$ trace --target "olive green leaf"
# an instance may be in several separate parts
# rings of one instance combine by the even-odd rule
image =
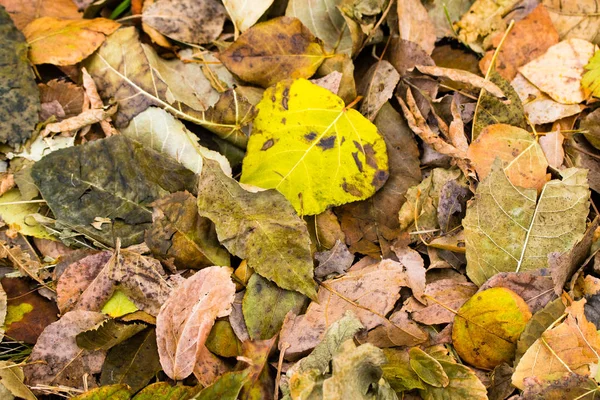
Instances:
[[[242,305],[243,314],[250,338],[254,340],[258,339],[263,340],[269,339],[279,332],[286,314],[291,311],[297,314],[300,312],[306,298],[301,294],[297,292],[282,289],[268,280],[262,277],[258,274],[253,274],[248,282]]]
[[[197,198],[187,192],[177,192],[151,203],[154,209],[152,226],[145,232],[145,242],[156,257],[166,260],[172,257],[176,266],[183,269],[192,268],[200,268],[208,266],[230,266],[230,254],[219,244],[213,223],[209,219],[198,216]]]
[[[213,326],[205,343],[206,348],[211,352],[219,356],[226,357],[236,357],[241,354],[241,342],[237,337],[229,321],[225,320],[217,320]]]
[[[28,46],[22,33],[16,29],[11,18],[1,5],[0,8],[0,143],[7,143],[11,146],[15,146],[24,142],[31,136],[38,120],[38,113],[40,109],[40,103],[39,94],[34,75],[27,58]]]
[[[489,278],[499,272],[515,272],[533,270],[548,267],[548,254],[555,252],[562,253],[571,249],[583,236],[586,230],[586,220],[588,212],[590,191],[588,186],[586,170],[571,168],[560,171],[562,180],[552,180],[545,184],[538,199],[537,189],[527,189],[514,186],[508,179],[504,171],[500,160],[496,159],[489,174],[478,186],[474,201],[469,205],[463,224],[465,231],[467,274],[474,283],[481,285]]]
[[[435,387],[444,387],[449,385],[449,378],[440,364],[437,360],[419,348],[418,347],[414,347],[409,350],[410,364],[411,367],[419,377],[426,383]]]
[[[313,299],[317,297],[313,277],[313,263],[310,246],[310,239],[306,225],[281,194],[273,190],[253,192],[248,191],[241,187],[239,183],[225,175],[217,164],[211,160],[206,160],[200,177],[198,192],[198,210],[201,216],[209,218],[215,225],[219,240],[233,255],[247,260],[249,266],[262,276],[274,282],[283,289],[298,291]]]
[[[128,386],[123,384],[117,384],[113,385],[105,386],[95,388],[78,395],[71,398],[77,400],[104,400],[108,399],[113,400],[129,400],[131,397],[131,393]]]
[[[229,70],[243,80],[266,88],[282,80],[289,78],[308,78],[314,74],[325,58],[325,53],[317,38],[296,18],[280,17],[256,25],[244,33],[230,46],[220,54],[220,59]]]
[[[76,341],[78,346],[83,349],[92,351],[99,350],[108,350],[138,333],[146,328],[146,325],[138,323],[126,324],[113,319],[109,319],[101,322],[96,326],[80,333],[76,337]]]
[[[85,65],[98,87],[99,93],[105,101],[116,101],[120,107],[114,117],[116,126],[120,128],[127,126],[131,119],[152,105],[163,108],[175,116],[203,126],[225,139],[240,146],[245,146],[248,136],[240,129],[253,118],[253,109],[244,98],[231,90],[223,93],[215,105],[206,111],[198,105],[199,98],[204,99],[207,92],[197,93],[194,83],[202,76],[201,66],[195,65],[196,69],[184,66],[182,61],[176,60],[168,62],[160,59],[151,47],[141,45],[135,26],[118,30],[109,36],[97,52],[86,60]],[[233,109],[229,114],[219,110],[219,102],[223,102]],[[190,98],[190,87],[194,87],[197,95]]]
[[[131,400],[188,400],[195,391],[194,388],[181,385],[172,386],[167,382],[156,382],[146,387],[136,394],[136,396]]]
[[[388,160],[385,142],[374,125],[354,109],[347,109],[341,99],[327,90],[304,79],[282,81],[265,91],[263,98],[257,106],[258,114],[255,120],[242,170],[241,182],[269,189],[275,188],[289,200],[300,215],[319,214],[330,206],[339,205],[368,198],[383,186],[388,176]]]
[[[124,247],[142,242],[145,228],[149,228],[152,221],[150,203],[172,192],[187,190],[195,192],[195,174],[172,159],[127,138],[121,135],[116,135],[111,137],[56,151],[44,157],[32,167],[32,178],[58,221],[77,231],[108,245],[113,245],[116,238],[120,238]],[[100,230],[90,225],[98,218],[110,218],[112,223],[103,225]]]
[[[149,328],[139,333],[109,350],[103,366],[100,381],[101,385],[120,384],[126,384],[130,386],[135,393],[146,385],[155,375],[161,368],[157,347],[155,329]],[[149,397],[153,400],[161,397]],[[164,397],[169,400],[172,397]],[[173,399],[180,399],[178,396]]]
[[[437,387],[426,385],[426,389],[418,391],[424,400],[457,400],[461,399],[480,400],[488,400],[486,387],[483,384],[471,369],[464,365],[440,359],[438,361],[444,370],[449,379],[449,384],[445,387]]]
[[[416,389],[425,389],[425,385],[420,378],[410,366],[409,351],[398,348],[385,348],[383,350],[387,360],[386,364],[382,365],[383,376],[389,383],[393,389],[399,392]]]

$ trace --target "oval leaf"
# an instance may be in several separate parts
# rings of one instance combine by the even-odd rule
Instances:
[[[439,387],[446,387],[449,383],[449,379],[443,368],[437,360],[419,348],[415,347],[410,349],[409,354],[411,367],[424,382],[432,386]]]

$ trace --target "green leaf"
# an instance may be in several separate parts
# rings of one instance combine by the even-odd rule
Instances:
[[[465,399],[474,400],[488,400],[486,387],[481,382],[477,376],[471,369],[464,365],[438,359],[439,362],[450,380],[448,386],[439,388],[427,385],[425,389],[419,391],[424,400],[461,400]]]
[[[291,311],[298,315],[305,302],[306,297],[297,292],[282,289],[273,283],[258,274],[253,274],[248,282],[242,305],[243,314],[250,338],[254,340],[265,340],[271,338],[279,332],[283,323],[286,314]]]
[[[246,382],[250,373],[248,369],[236,372],[228,372],[221,376],[216,382],[202,390],[194,399],[201,400],[212,400],[216,399],[225,400],[237,400],[243,386]]]
[[[195,191],[195,174],[171,159],[121,135],[116,135],[111,137],[56,151],[46,156],[32,167],[32,178],[59,222],[63,223],[71,228],[108,245],[114,245],[114,238],[119,237],[124,247],[143,241],[144,230],[150,226],[152,215],[149,204],[171,192],[186,190]],[[99,230],[91,225],[97,217],[111,219],[112,224]]]
[[[257,24],[241,35],[236,41],[220,54],[220,59],[229,70],[243,80],[266,88],[282,80],[289,78],[309,78],[314,74],[325,58],[325,53],[317,38],[296,18],[284,17],[279,17]]]
[[[594,54],[585,67],[586,71],[583,76],[581,82],[582,87],[592,92],[592,95],[596,97],[600,97],[600,49],[594,53]]]
[[[388,160],[385,142],[374,125],[354,109],[346,109],[342,100],[328,90],[303,79],[283,81],[265,91],[263,98],[257,106],[258,114],[255,120],[242,170],[241,182],[269,189],[275,188],[289,200],[300,215],[319,214],[329,207],[368,198],[383,186],[388,177]]]
[[[206,348],[211,352],[219,356],[226,357],[235,357],[241,354],[241,344],[230,324],[228,320],[220,320],[215,322],[205,343]]]
[[[452,338],[454,347],[461,358],[475,367],[486,369],[492,369],[503,362],[511,362],[515,356],[516,343],[531,315],[528,305],[523,299],[511,290],[501,287],[497,287],[478,292],[459,309],[452,327]]]
[[[129,400],[131,397],[131,393],[128,386],[123,384],[115,384],[117,385],[104,386],[92,389],[82,394],[72,397],[72,399],[77,400]]]
[[[125,384],[129,385],[134,393],[144,387],[155,375],[161,368],[157,349],[155,329],[149,328],[139,333],[127,340],[109,350],[105,360],[100,378],[101,385],[118,384]],[[171,397],[164,397],[171,400]]]
[[[394,390],[398,392],[407,391],[415,389],[425,389],[424,384],[419,377],[410,366],[410,361],[408,351],[395,348],[387,348],[383,350],[386,357],[387,361],[382,367],[383,372],[383,376],[389,383]]]
[[[437,360],[419,348],[418,347],[414,347],[409,350],[410,365],[417,375],[426,383],[435,387],[446,387],[449,383],[449,379],[441,365]]]
[[[163,260],[173,259],[176,266],[183,269],[192,268],[200,268],[214,265],[223,266],[230,266],[230,255],[218,242],[213,223],[209,219],[201,217],[198,213],[197,198],[187,192],[177,192],[160,199],[153,203],[153,224],[145,233],[145,242],[156,257]]]
[[[217,152],[200,145],[198,137],[186,129],[185,125],[164,110],[156,107],[150,107],[136,116],[126,128],[119,130],[122,134],[143,144],[176,160],[184,166],[197,174],[201,171],[204,157],[219,162],[225,174],[231,176],[231,168],[226,158]]]
[[[538,199],[536,189],[519,188],[511,184],[503,170],[501,162],[497,159],[493,165],[490,174],[480,184],[463,220],[465,231],[467,274],[474,283],[481,285],[489,278],[499,272],[514,272],[534,270],[547,267],[548,263],[547,256],[553,252],[563,253],[571,249],[585,234],[590,192],[588,187],[586,170],[571,168],[561,171],[562,180],[552,180],[545,184]]]
[[[199,179],[198,198],[198,210],[201,216],[209,218],[215,225],[219,241],[234,255],[247,260],[249,266],[262,276],[274,282],[281,288],[300,292],[311,298],[316,298],[315,283],[313,279],[313,263],[310,247],[310,239],[306,225],[281,194],[272,190],[266,191],[250,192],[242,188],[239,183],[225,175],[215,162],[208,159],[205,164]]]
[[[193,388],[185,386],[172,386],[166,382],[157,382],[146,387],[136,394],[136,396],[131,400],[188,400],[193,391]]]
[[[24,235],[45,239],[56,240],[43,226],[36,223],[34,219],[29,216],[38,212],[40,208],[40,204],[35,202],[30,202],[24,201],[18,189],[12,189],[0,196],[0,216],[5,223],[11,228],[19,232]],[[5,202],[10,204],[3,205]]]
[[[139,310],[135,305],[127,296],[121,289],[117,289],[103,306],[101,312],[115,318],[121,317],[122,316]]]
[[[38,119],[38,115],[40,108],[39,92],[35,81],[35,77],[28,61],[28,46],[22,33],[15,27],[11,18],[4,8],[0,6],[0,143],[7,143],[13,147],[26,141],[32,134]]]
[[[119,322],[113,319],[103,321],[96,326],[80,333],[76,337],[77,344],[80,348],[92,351],[99,350],[108,350],[133,336],[146,328],[146,325],[137,323],[131,324],[127,324]]]

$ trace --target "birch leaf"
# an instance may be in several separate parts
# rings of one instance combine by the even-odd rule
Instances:
[[[177,288],[163,305],[157,317],[156,332],[161,365],[168,376],[175,380],[180,380],[189,376],[193,371],[199,355],[205,348],[204,344],[208,336],[216,318],[229,315],[235,292],[235,286],[231,280],[231,269],[226,267],[208,267],[196,273]]]
[[[327,207],[364,199],[373,195],[386,181],[388,176],[388,160],[385,142],[374,125],[354,109],[347,109],[341,99],[327,90],[303,79],[283,81],[266,90],[262,100],[257,106],[258,114],[255,120],[242,170],[241,182],[269,189],[274,188],[283,194],[301,215],[310,215],[322,213]],[[322,176],[330,176],[326,181]]]
[[[490,174],[480,183],[473,202],[469,205],[463,224],[465,231],[467,266],[467,274],[475,284],[481,285],[489,278],[499,272],[523,271],[534,270],[547,267],[547,255],[554,252],[564,253],[570,249],[584,236],[589,205],[589,190],[586,170],[572,168],[561,171],[562,180],[553,180],[545,184],[539,197],[536,190],[515,187],[509,180],[502,169],[501,161],[497,160],[492,166]]]

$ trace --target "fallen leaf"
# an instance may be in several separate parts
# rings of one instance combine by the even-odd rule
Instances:
[[[249,335],[252,340],[265,340],[274,337],[280,330],[287,312],[299,313],[304,305],[306,298],[300,293],[279,288],[273,283],[255,273],[250,278],[246,286],[246,290],[242,304],[244,318]]]
[[[320,78],[310,79],[311,82],[330,91],[334,94],[339,95],[340,86],[344,76],[341,72],[337,71],[333,71],[328,74]]]
[[[145,233],[145,242],[156,257],[165,260],[173,258],[176,266],[183,269],[188,268],[199,269],[203,267],[216,265],[223,266],[230,266],[230,254],[219,244],[213,223],[209,219],[201,217],[198,213],[197,198],[187,192],[177,192],[153,202],[153,224]]]
[[[439,358],[438,361],[444,370],[449,379],[448,386],[440,388],[427,385],[424,390],[419,390],[419,392],[425,400],[463,399],[484,400],[488,398],[486,388],[477,376],[471,369],[464,365],[448,361]]]
[[[600,129],[598,129],[600,126],[600,111],[597,109],[592,112],[580,121],[580,128],[583,134],[589,143],[597,149],[600,149]]]
[[[599,45],[600,38],[598,35],[598,29],[600,25],[600,17],[597,12],[597,4],[595,0],[580,0],[573,2],[565,2],[558,0],[542,0],[541,2],[548,11],[554,25],[559,33],[561,40],[576,38],[587,40]]]
[[[450,37],[454,36],[454,32],[452,28],[452,23],[457,20],[468,11],[474,0],[435,0],[425,4],[429,17],[435,28],[437,38]]]
[[[447,78],[453,81],[463,83],[476,88],[483,89],[498,98],[504,98],[505,96],[504,92],[494,83],[470,72],[458,69],[446,68],[434,66],[426,66],[423,65],[415,67],[424,74]]]
[[[144,7],[142,14],[142,21],[164,35],[180,42],[195,44],[203,44],[208,43],[216,39],[221,34],[226,17],[226,13],[222,4],[215,0],[204,0],[200,1],[184,0],[157,0]]]
[[[511,383],[511,380],[514,369],[507,363],[502,363],[494,369],[490,377],[491,383],[488,389],[488,396],[489,400],[503,400],[509,397],[515,390]]]
[[[44,227],[36,223],[29,215],[37,213],[40,209],[40,204],[31,202],[24,201],[18,189],[12,189],[0,196],[0,216],[3,222],[12,229],[24,235],[32,236],[37,238],[50,239],[54,239],[54,236],[49,233]]]
[[[590,97],[590,92],[581,87],[581,81],[585,66],[593,55],[596,49],[595,45],[587,41],[579,39],[570,39],[552,46],[542,55],[518,69],[521,74],[540,90],[556,101],[563,104],[578,104]]]
[[[576,134],[571,136],[565,146],[565,150],[569,158],[577,168],[584,168],[588,170],[588,177],[590,188],[596,192],[600,192],[600,169],[597,161],[600,155],[600,152],[594,147],[590,145],[582,134]]]
[[[410,364],[411,367],[422,380],[429,385],[436,387],[446,387],[449,383],[449,379],[440,363],[434,358],[418,347],[414,347],[409,350]]]
[[[253,192],[248,191],[231,178],[225,176],[217,164],[210,160],[206,160],[205,165],[199,179],[198,198],[198,210],[201,216],[208,218],[215,223],[218,238],[223,246],[232,254],[246,260],[251,268],[262,276],[274,282],[283,289],[294,290],[304,294],[311,298],[316,298],[315,285],[313,278],[313,263],[311,255],[309,235],[306,226],[282,195],[274,190]]]
[[[512,29],[507,36],[503,39],[504,34],[500,33],[496,34],[493,40],[494,47],[498,48],[500,41],[504,40],[502,46],[497,52],[495,69],[498,74],[508,81],[513,80],[518,73],[517,69],[532,60],[542,55],[552,46],[558,43],[559,39],[559,35],[551,21],[549,13],[544,6],[540,4],[530,13],[523,19],[515,23]],[[486,73],[497,50],[490,50],[485,55],[479,63],[482,73]]]
[[[333,248],[327,251],[315,253],[315,259],[318,263],[318,265],[315,269],[315,277],[322,278],[332,274],[343,275],[351,266],[354,260],[354,255],[348,250],[347,246],[340,241],[337,240]]]
[[[156,316],[161,306],[169,296],[171,288],[167,282],[162,267],[157,260],[127,251],[122,250],[114,253],[107,251],[88,256],[70,265],[59,278],[57,286],[57,304],[62,313],[74,310],[100,311],[118,287],[125,293],[138,308]]]
[[[351,58],[345,54],[335,54],[327,58],[326,58],[317,71],[317,76],[325,76],[335,71],[342,74],[339,90],[336,94],[347,104],[348,104],[355,100],[357,96],[356,89],[356,85],[354,77],[354,65]]]
[[[382,366],[383,376],[393,389],[400,392],[416,389],[425,389],[425,385],[420,378],[411,367],[409,358],[408,349],[391,348],[383,349],[387,362]]]
[[[97,386],[96,380],[92,375],[100,372],[106,355],[104,351],[89,351],[80,349],[77,345],[76,340],[77,334],[91,328],[105,319],[101,313],[86,311],[73,311],[63,315],[60,320],[49,325],[42,333],[32,350],[28,365],[25,366],[24,371],[27,385],[64,385],[69,387],[84,388],[84,375],[87,375],[87,384],[91,387]]]
[[[325,58],[325,53],[318,41],[298,19],[289,17],[282,17],[258,24],[241,35],[234,43],[221,53],[219,58],[228,69],[243,80],[266,88],[288,78],[307,78],[313,75]]]
[[[588,321],[584,316],[583,305],[585,301],[573,302],[567,310],[567,316],[564,322],[545,331],[541,336],[527,351],[516,366],[511,383],[519,389],[524,389],[524,380],[528,377],[535,377],[543,381],[553,380],[556,373],[572,372],[579,375],[588,376],[590,372],[590,367],[598,362],[598,353],[600,349],[600,337],[594,324]]]
[[[24,383],[24,375],[22,367],[10,361],[0,361],[0,386],[4,387],[9,393],[5,395],[11,396],[10,395],[27,400],[36,400],[36,396],[31,391]],[[11,400],[11,398],[7,399]]]
[[[53,115],[59,120],[79,115],[83,111],[84,99],[84,90],[80,87],[72,83],[60,80],[54,79],[46,83],[37,84],[40,91],[41,110],[40,115],[40,120],[45,121]]]
[[[106,351],[126,340],[145,329],[146,325],[137,323],[127,324],[119,322],[113,319],[103,321],[92,328],[82,332],[76,336],[76,340],[78,347],[89,351],[104,350]]]
[[[117,288],[113,293],[109,299],[102,307],[101,312],[110,316],[114,318],[118,318],[140,311],[131,300],[127,296],[124,292]]]
[[[551,278],[543,275],[537,271],[530,272],[503,272],[495,275],[487,281],[479,288],[479,292],[496,287],[503,287],[511,290],[525,301],[528,306],[531,313],[535,313],[539,311],[551,301],[555,299],[556,295],[553,290],[554,284]]]
[[[429,56],[433,51],[436,40],[436,29],[428,15],[427,10],[419,0],[397,0],[397,10],[399,29],[399,35],[400,39],[412,42],[418,44]]]
[[[364,97],[361,105],[360,112],[371,121],[374,120],[379,111],[388,100],[392,98],[396,87],[400,80],[400,76],[392,64],[385,60],[381,60],[373,65],[366,73],[357,89],[359,94]]]
[[[72,397],[72,399],[77,400],[93,400],[100,399],[123,400],[129,400],[132,393],[127,385],[117,384],[113,385],[104,386],[92,389],[82,394]]]
[[[600,52],[596,51],[585,67],[584,67],[586,71],[583,76],[581,82],[582,87],[591,93],[594,97],[600,97]]]
[[[154,328],[148,328],[109,350],[103,366],[100,381],[101,385],[120,384],[127,384],[135,392],[144,387],[161,369],[157,347],[156,334]],[[162,390],[165,396],[165,400],[184,400],[179,397],[167,397],[170,387]],[[145,392],[152,392],[143,390],[136,397],[144,398],[140,395]],[[157,399],[157,397],[151,397],[147,400],[153,399]],[[181,391],[174,390],[177,393]]]
[[[105,38],[119,28],[121,24],[108,19],[102,18],[78,20],[60,19],[49,17],[43,17],[34,20],[23,29],[29,48],[29,59],[33,64],[73,65],[88,57],[104,42]]]
[[[380,325],[391,326],[403,332],[403,327],[390,322],[384,317],[393,307],[399,296],[399,291],[401,287],[409,285],[409,277],[405,267],[400,263],[390,260],[384,260],[378,263],[353,272],[352,270],[340,278],[324,281],[318,291],[318,302],[312,301],[305,314],[295,318],[284,325],[281,334],[281,341],[289,343],[290,347],[286,351],[286,357],[292,357],[315,347],[322,339],[328,327],[334,322],[341,318],[348,309],[354,313],[368,330]],[[419,343],[424,338],[408,335],[415,343]]]
[[[182,380],[192,373],[195,365],[216,318],[227,316],[230,312],[236,287],[230,279],[231,271],[228,267],[208,267],[196,273],[175,290],[163,305],[157,317],[157,339],[160,362],[166,374],[174,380]]]
[[[563,163],[565,152],[564,154],[563,144],[565,137],[558,131],[553,131],[544,135],[539,139],[539,143],[545,155],[548,162],[549,166],[556,169],[560,169]]]
[[[513,185],[525,188],[534,188],[540,191],[547,181],[546,174],[548,163],[541,147],[537,141],[535,136],[523,129],[504,124],[492,124],[482,130],[477,138],[469,147],[467,155],[473,164],[480,180],[484,180],[489,174],[496,159],[500,159],[506,176]]]
[[[453,345],[459,355],[463,360],[476,367],[486,369],[492,369],[503,362],[511,362],[515,354],[517,340],[531,316],[529,308],[522,298],[509,289],[499,287],[485,290],[476,294],[459,309],[455,318],[452,330]]]
[[[275,188],[289,200],[300,215],[320,214],[328,207],[368,198],[384,184],[388,176],[387,154],[384,140],[378,133],[376,127],[354,109],[346,109],[342,100],[328,91],[305,80],[283,81],[268,89],[257,107],[258,115],[254,121],[240,181],[268,189]],[[324,173],[332,177],[327,181],[320,180]],[[315,108],[314,104],[319,104],[320,108]]]
[[[76,6],[72,0],[57,0],[49,3],[44,1],[38,2],[33,2],[18,0],[0,0],[0,4],[4,6],[17,28],[21,30],[34,19],[42,17],[52,17],[76,20],[83,17],[78,11]]]
[[[139,392],[135,396],[132,400],[186,400],[197,391],[192,387],[180,385],[172,386],[166,382],[156,382],[144,388]]]
[[[246,382],[250,373],[251,372],[247,369],[237,372],[230,372],[222,375],[217,381],[203,389],[195,398],[199,400],[209,400],[218,398],[224,400],[236,400],[238,399],[243,386]]]
[[[244,32],[254,25],[269,8],[273,4],[274,0],[255,0],[251,2],[236,0],[224,0],[223,3],[227,11],[237,30]]]
[[[63,149],[50,153],[32,167],[32,178],[57,219],[70,227],[111,246],[115,237],[120,237],[124,247],[141,242],[146,228],[151,225],[152,215],[149,204],[171,192],[187,190],[195,193],[195,175],[172,159],[127,138],[122,135],[116,135],[109,138]],[[96,217],[111,217],[112,227],[101,230],[94,228],[91,224]],[[66,186],[63,182],[70,182]]]
[[[236,357],[241,355],[241,343],[238,339],[229,321],[225,320],[217,320],[212,328],[208,337],[205,343],[206,348],[212,353],[221,357]]]
[[[467,274],[472,281],[479,285],[498,272],[514,272],[534,270],[547,267],[547,255],[552,252],[566,252],[582,238],[585,231],[589,194],[586,175],[588,171],[572,168],[561,171],[562,180],[552,180],[545,184],[539,197],[535,189],[517,188],[511,183],[502,169],[500,161],[496,160],[489,175],[480,184],[476,192],[474,201],[469,205],[463,224],[465,231],[467,266]]]
[[[522,394],[520,398],[524,400],[544,399],[549,400],[593,400],[596,396],[600,389],[595,381],[590,378],[571,373],[566,372],[556,377],[551,381],[545,381],[536,377],[528,378],[523,382],[525,386]]]
[[[0,74],[3,78],[0,84],[0,141],[14,147],[26,141],[32,134],[38,119],[38,115],[40,108],[39,96],[33,72],[29,64],[27,56],[28,47],[23,34],[16,29],[4,7],[0,11],[0,40],[2,44],[0,54]],[[13,118],[13,115],[19,115],[18,119]]]

